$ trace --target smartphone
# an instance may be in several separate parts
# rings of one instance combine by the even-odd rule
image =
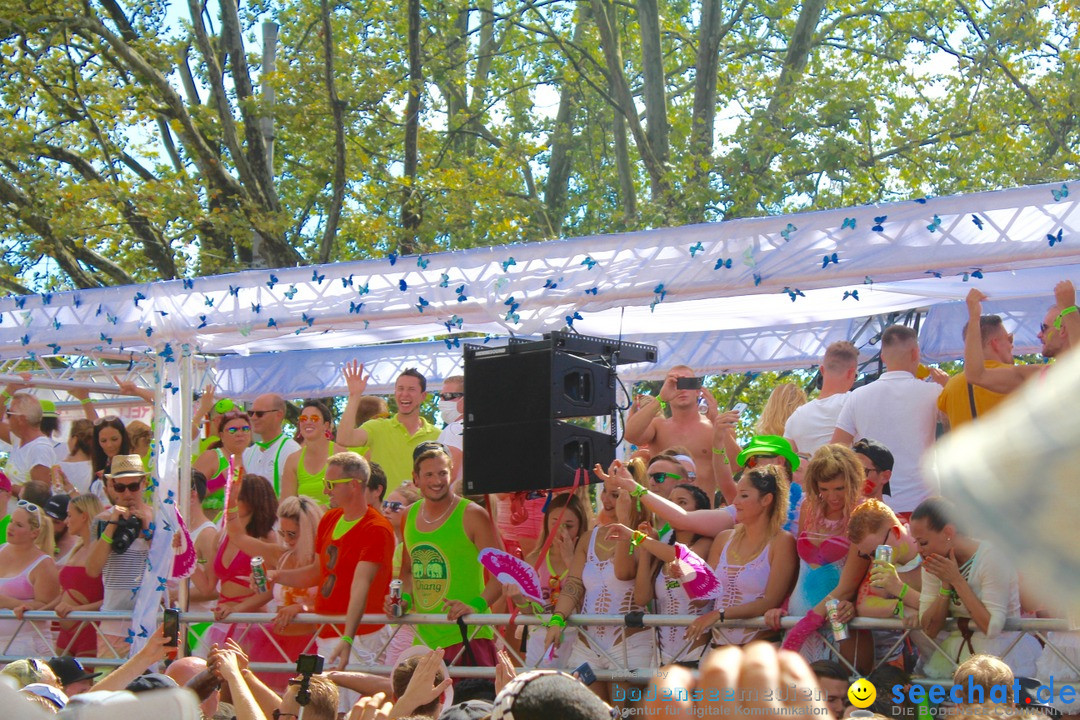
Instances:
[[[178,609],[170,608],[164,610],[163,634],[168,640],[165,646],[172,647],[178,647],[179,643],[180,617],[180,612]]]
[[[584,685],[588,686],[592,684],[597,680],[594,672],[589,663],[585,662],[578,667],[573,671],[573,675],[581,681]]]
[[[697,377],[680,377],[676,379],[676,388],[679,390],[697,390],[702,388],[703,384],[703,378]]]
[[[297,657],[296,672],[302,675],[313,675],[323,673],[324,661],[323,656],[315,654],[302,654]]]
[[[739,402],[732,406],[732,410],[738,412],[741,416],[741,414],[745,413],[749,406],[744,402]]]

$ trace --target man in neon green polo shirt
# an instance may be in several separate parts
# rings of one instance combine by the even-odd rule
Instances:
[[[382,467],[387,477],[387,493],[391,492],[413,475],[413,450],[420,443],[437,440],[440,430],[425,419],[420,412],[426,397],[426,379],[415,367],[404,370],[396,380],[394,396],[399,411],[391,418],[373,418],[356,427],[353,420],[367,385],[367,379],[363,374],[363,365],[355,361],[345,367],[344,375],[349,391],[349,401],[342,415],[336,438],[337,443],[346,447],[369,446],[369,458]]]

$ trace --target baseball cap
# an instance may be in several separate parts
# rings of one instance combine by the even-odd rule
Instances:
[[[68,516],[68,508],[70,500],[69,496],[65,494],[57,494],[50,497],[44,504],[43,510],[47,516],[55,520],[66,520]]]
[[[413,459],[414,463],[416,460],[422,453],[433,450],[437,450],[442,452],[448,456],[450,455],[448,448],[443,444],[431,441],[427,441],[419,444],[413,449]]]
[[[178,684],[171,678],[163,674],[157,673],[146,673],[134,679],[126,688],[126,690],[133,693],[145,692],[153,690],[165,689],[178,687]]]
[[[43,418],[60,418],[54,401],[43,399],[39,401],[41,406]]]
[[[789,461],[793,473],[800,467],[800,459],[793,449],[789,441],[781,436],[769,435],[757,435],[747,444],[737,457],[737,461],[740,466],[745,466],[747,461],[750,457],[760,455],[781,456]]]
[[[102,673],[91,673],[86,670],[76,658],[64,656],[65,657],[53,657],[46,662],[57,676],[63,686],[67,686],[76,682],[83,680],[93,679],[99,677]]]

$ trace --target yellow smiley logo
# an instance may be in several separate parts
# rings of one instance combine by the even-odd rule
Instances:
[[[850,685],[848,692],[848,698],[851,704],[857,708],[864,709],[870,706],[876,700],[876,689],[874,685],[864,678],[860,678]]]

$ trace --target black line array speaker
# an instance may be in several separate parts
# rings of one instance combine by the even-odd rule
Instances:
[[[551,342],[517,343],[497,348],[467,347],[465,354],[465,394],[463,447],[465,473],[464,484],[466,494],[535,490],[571,486],[578,467],[590,470],[596,462],[606,466],[616,457],[614,436],[560,420],[613,414],[615,407],[616,372],[613,366],[579,357],[555,348]]]

